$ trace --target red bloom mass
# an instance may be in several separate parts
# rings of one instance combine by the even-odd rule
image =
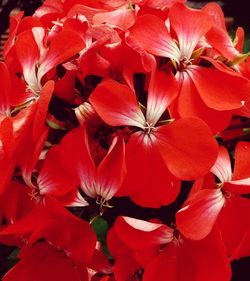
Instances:
[[[230,262],[250,255],[249,243],[250,239],[250,156],[249,131],[250,104],[249,63],[248,54],[242,53],[244,30],[238,27],[234,42],[228,35],[222,10],[216,3],[209,3],[201,9],[192,9],[182,0],[139,0],[129,1],[47,0],[29,17],[24,17],[22,11],[10,18],[10,34],[3,51],[4,61],[0,63],[0,242],[9,252],[5,260],[12,260],[10,269],[4,269],[3,281],[81,280],[86,281],[204,281],[208,280],[229,281],[232,276]]]

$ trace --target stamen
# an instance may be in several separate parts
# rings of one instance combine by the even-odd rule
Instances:
[[[219,189],[222,189],[223,187],[223,183],[216,183],[216,187]]]
[[[108,201],[104,198],[102,197],[98,197],[96,200],[96,204],[100,205],[100,216],[102,216],[106,208],[112,208],[115,206],[111,206]]]
[[[154,125],[152,124],[154,123],[150,123],[146,122],[146,126],[144,126],[144,129],[145,131],[148,135],[152,133],[152,131],[156,130],[155,129]]]
[[[31,86],[27,85],[26,86],[26,90],[25,88],[26,93],[32,93],[37,97],[39,97],[40,93],[40,91],[36,90],[34,90]]]
[[[55,25],[60,26],[58,27],[63,27],[63,23],[61,22],[59,18],[57,20],[53,21],[50,22],[53,23]]]
[[[39,191],[38,190],[33,188],[31,192],[29,194],[31,201],[34,200],[36,201],[39,195]]]
[[[184,56],[180,59],[180,63],[179,67],[181,71],[182,70],[189,66],[190,65],[192,65],[192,63],[194,60],[193,58],[189,58],[185,56]]]

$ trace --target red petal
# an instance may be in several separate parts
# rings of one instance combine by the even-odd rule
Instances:
[[[123,126],[121,125],[130,126],[134,126],[139,127],[143,129],[145,124],[145,119],[140,109],[139,110],[138,102],[134,94],[128,86],[121,84],[112,80],[106,80],[98,85],[91,95],[89,99],[93,106],[96,111],[104,121],[108,124],[112,126]]]
[[[1,127],[0,134],[0,144],[1,144],[0,148],[1,148],[0,152],[1,157],[0,159],[4,159],[2,157],[3,154],[6,159],[7,159],[12,157],[14,149],[15,149],[14,139],[13,132],[13,123],[11,118],[9,117],[5,117],[4,119],[0,120],[0,129]]]
[[[3,280],[8,281],[14,280],[27,281],[35,280],[37,281],[41,281],[45,280],[50,281],[56,280],[67,281],[67,280],[78,281],[79,280],[80,270],[83,270],[74,265],[71,260],[63,255],[63,253],[60,253],[57,248],[45,242],[40,242],[42,243],[38,243],[31,248],[16,266],[11,269],[3,278]],[[85,270],[85,277],[81,275],[81,280],[88,281],[86,269]],[[51,265],[53,265],[53,270],[51,270]]]
[[[231,181],[230,181],[224,185],[224,189],[230,192],[230,193],[239,194],[246,194],[250,193],[250,173],[248,172],[249,160],[250,147],[248,142],[240,142],[236,145],[235,152],[235,156],[234,171],[233,176]]]
[[[239,52],[243,52],[244,41],[245,33],[243,28],[242,27],[238,27],[236,31],[235,41],[236,41],[235,45],[236,43],[235,47],[238,51]]]
[[[21,171],[23,179],[26,184],[31,187],[33,186],[32,179],[32,174],[33,172],[40,155],[48,136],[48,128],[44,127],[40,132],[40,136],[37,137],[39,138],[34,139],[26,137],[20,148],[20,152],[18,156],[18,160],[17,163]]]
[[[4,46],[3,52],[3,56],[6,58],[11,49],[14,44],[14,40],[19,27],[19,25],[23,16],[24,12],[22,11],[20,12],[19,12],[15,15],[14,16],[10,16],[10,30],[8,39]]]
[[[179,270],[183,272],[184,268],[186,269],[187,268],[183,266],[183,264],[179,267],[178,258],[178,248],[172,243],[168,245],[164,248],[164,249],[158,256],[153,259],[151,263],[147,266],[144,272],[143,279],[143,281],[148,281],[157,280],[162,281],[167,279],[169,281],[184,281],[178,276],[178,268],[181,268],[183,269]],[[192,281],[191,280],[192,276],[189,275],[186,270],[185,271],[186,276],[185,281]]]
[[[93,16],[93,20],[94,24],[104,24],[104,23],[113,27],[116,27],[126,31],[126,30],[134,24],[135,20],[135,11],[129,8],[127,2],[124,6],[120,7],[119,8],[112,11],[103,12],[97,13]]]
[[[224,197],[220,189],[204,189],[199,191],[194,195],[192,197],[186,205],[176,213],[176,221],[177,227],[182,234],[186,237],[193,240],[199,240],[204,238],[210,233],[214,226],[218,216],[225,202]]]
[[[89,35],[89,33],[87,36],[86,31],[87,31],[89,27],[89,23],[88,23],[87,19],[83,18],[79,19],[78,16],[75,16],[75,18],[68,18],[64,21],[63,26],[63,30],[67,30],[75,32],[79,34],[84,42],[86,41]]]
[[[118,217],[114,225],[114,229],[116,233],[122,241],[124,243],[129,247],[137,251],[150,248],[151,247],[160,246],[170,242],[173,240],[173,230],[165,225],[161,224],[153,223],[133,218],[129,217]]]
[[[241,55],[235,47],[230,37],[227,32],[223,30],[216,27],[212,27],[210,31],[206,34],[206,39],[207,41],[215,50],[221,54],[226,58],[232,61]]]
[[[41,81],[41,78],[48,72],[58,65],[69,59],[73,56],[75,55],[85,47],[85,45],[83,41],[80,36],[75,32],[67,30],[60,32],[56,35],[55,35],[50,43],[49,48],[49,49],[44,60],[42,61],[37,73],[38,81]]]
[[[146,119],[149,124],[155,125],[172,101],[175,99],[178,93],[178,86],[174,76],[171,72],[165,72],[160,70],[156,70],[152,72],[148,91],[147,106]]]
[[[155,9],[159,9],[166,10],[164,9],[172,7],[175,3],[179,2],[177,3],[183,3],[187,1],[185,0],[167,0],[169,1],[163,0],[147,0],[145,4],[150,7]]]
[[[0,185],[0,196],[6,187],[6,186],[10,180],[15,164],[15,162],[13,158],[13,153],[15,149],[12,120],[8,117],[6,117],[6,118],[0,121],[0,180],[1,178]]]
[[[207,3],[202,9],[206,14],[210,16],[210,18],[212,21],[214,26],[223,30],[226,32],[227,31],[226,27],[225,20],[223,12],[221,8],[218,4],[214,2],[215,3]]]
[[[107,200],[111,199],[115,195],[117,191],[121,186],[122,182],[123,182],[126,171],[125,160],[125,145],[124,141],[120,136],[116,136],[113,141],[106,156],[99,165],[97,171],[97,179],[96,194]]]
[[[232,196],[227,199],[225,206],[222,210],[218,220],[220,229],[221,230],[222,238],[227,248],[228,254],[232,255],[234,252],[240,245],[244,239],[244,237],[250,229],[250,204],[249,199],[238,196]],[[248,255],[250,255],[250,248],[248,251]]]
[[[229,194],[235,194],[239,195],[248,194],[250,193],[250,178],[245,178],[247,179],[231,181],[224,184],[223,187],[224,190],[229,192]]]
[[[28,91],[26,90],[27,86],[25,82],[19,78],[14,74],[11,74],[10,76],[11,80],[12,88],[11,92],[9,96],[10,104],[15,107],[30,101],[33,100],[34,100],[34,94],[32,91]]]
[[[107,77],[109,76],[109,72],[110,64],[107,60],[103,58],[100,54],[96,52],[91,52],[94,51],[90,49],[80,58],[79,65],[81,70],[84,74],[84,76],[90,75],[94,75],[103,77]]]
[[[42,89],[40,96],[35,103],[31,105],[33,113],[27,122],[32,122],[32,124],[26,133],[24,141],[22,145],[22,149],[20,149],[20,153],[18,156],[18,164],[21,169],[24,180],[29,186],[32,186],[31,179],[31,175],[45,142],[47,137],[48,131],[47,127],[45,127],[46,123],[46,118],[49,104],[52,94],[54,87],[54,81],[48,81]]]
[[[182,244],[179,254],[181,263],[179,264],[178,268],[185,268],[190,274],[187,274],[185,270],[182,271],[183,275],[181,280],[185,281],[187,276],[187,275],[191,276],[190,281],[196,280],[209,281],[213,280],[216,281],[227,281],[231,280],[231,269],[229,261],[225,247],[219,231],[215,228],[207,237],[201,240],[197,241],[193,241],[185,239]],[[184,257],[184,260],[181,258]]]
[[[54,95],[66,101],[67,102],[72,103],[74,100],[74,95],[75,77],[75,71],[67,71],[65,75],[61,79],[56,82],[55,87]]]
[[[124,281],[131,281],[136,280],[134,275],[136,271],[140,268],[140,265],[129,248],[124,247],[120,247],[117,251],[117,255],[115,264],[113,270],[115,278],[116,279],[111,281],[117,281],[115,280]],[[102,281],[106,281],[108,280],[104,280]]]
[[[250,253],[249,241],[250,239],[250,229],[248,229],[248,230],[244,235],[241,242],[233,254],[232,253],[231,260],[239,259],[243,257],[249,257]]]
[[[171,37],[169,32],[166,27],[164,21],[157,17],[152,15],[143,15],[145,16],[138,17],[136,22],[134,26],[130,30],[129,39],[136,42],[141,48],[154,55],[163,57],[167,57],[176,61],[179,61],[180,57],[180,53],[179,49],[177,45]]]
[[[36,65],[39,59],[40,55],[40,54],[37,43],[35,40],[32,30],[27,30],[29,31],[25,31],[18,35],[18,36],[15,43],[15,47],[18,59],[21,65],[23,74],[26,82],[33,90],[38,91],[40,90],[40,88],[37,81],[36,70]],[[44,34],[44,29],[40,28],[39,27],[40,32]]]
[[[191,241],[181,237],[177,243],[173,243],[167,244],[153,260],[146,266],[143,277],[143,280],[148,281],[157,280],[164,281],[162,280],[175,281],[188,281],[201,280],[208,281],[212,280],[217,281],[228,281],[231,277],[231,270],[229,261],[227,257],[223,242],[218,231],[214,231],[204,239],[199,241]]]
[[[18,32],[19,34],[25,31],[30,30],[35,27],[39,27],[46,28],[41,22],[38,18],[31,16],[27,16],[25,17],[24,17],[20,23],[20,25],[18,29]]]
[[[250,143],[248,142],[243,142],[243,141],[238,143],[235,149],[235,162],[233,176],[232,180],[239,180],[243,179],[250,178],[250,173],[249,169],[250,161]]]
[[[78,182],[78,178],[71,174],[63,164],[62,159],[64,151],[62,151],[62,146],[55,146],[51,148],[47,155],[42,168],[40,172],[38,177],[37,182],[41,195],[61,196],[67,193],[77,187]],[[57,163],[57,165],[54,164]]]
[[[229,59],[232,60],[239,55],[239,53],[235,47],[227,31],[223,12],[220,6],[216,3],[209,3],[202,8],[202,9],[205,13],[209,15],[213,22],[213,26],[210,31],[206,34],[206,38],[209,44],[218,51],[224,56]]]
[[[21,183],[16,181],[11,181],[7,187],[6,188],[4,194],[1,194],[0,199],[0,203],[1,207],[0,209],[0,213],[3,212],[4,214],[5,219],[7,220],[8,224],[12,224],[14,223],[23,217],[31,208],[33,204],[33,203],[30,199],[29,192],[31,191],[28,187]]]
[[[180,119],[170,124],[159,127],[152,133],[155,135],[155,143],[167,167],[177,178],[185,180],[191,180],[199,178],[207,173],[215,162],[218,152],[218,146],[206,124],[199,119],[191,118],[186,118],[184,119]]]
[[[48,110],[48,106],[54,89],[54,82],[52,81],[48,81],[43,87],[41,91],[39,99],[38,99],[35,113],[33,117],[33,123],[32,121],[33,131],[32,136],[35,140],[36,139],[40,136],[40,132],[41,132],[43,127],[44,127]]]
[[[217,159],[214,165],[211,169],[211,172],[218,177],[221,183],[227,182],[231,180],[232,176],[231,160],[230,159],[229,154],[226,148],[222,146],[220,146],[219,149],[219,154]]]
[[[173,176],[168,170],[164,162],[159,153],[156,149],[149,136],[143,132],[139,132],[132,135],[126,147],[126,163],[128,172],[121,190],[117,193],[121,196],[129,196],[135,202],[141,206],[157,208],[163,205],[168,205],[174,201],[179,193],[180,189],[180,181]]]
[[[74,189],[72,190],[61,197],[58,197],[56,198],[59,203],[63,206],[68,207],[84,207],[89,206],[89,204],[84,198],[81,194],[79,190],[78,189]]]
[[[42,203],[36,202],[27,214],[23,217],[13,224],[8,225],[8,226],[1,230],[0,235],[0,241],[5,241],[3,242],[7,244],[24,245],[24,241],[20,242],[22,237],[28,238],[32,232],[33,232],[38,228],[45,223],[49,221],[58,219],[62,217],[71,217],[73,216],[60,205],[55,201],[53,201],[45,197]],[[37,224],[37,220],[39,217],[39,224]]]
[[[195,85],[202,99],[207,106],[214,109],[219,110],[230,110],[240,108],[244,105],[248,91],[249,87],[248,81],[243,78],[239,76],[231,75],[227,72],[220,71],[216,69],[211,69],[193,65],[194,66],[189,66],[189,74]],[[226,85],[220,81],[227,81]]]
[[[214,133],[218,133],[225,129],[229,124],[231,119],[232,113],[229,111],[218,111],[208,107],[201,99],[198,92],[189,76],[187,72],[182,72],[181,74],[179,83],[181,84],[181,87],[178,100],[178,111],[179,115],[183,118],[192,117],[197,117],[205,121],[213,132]]]
[[[32,126],[31,124],[33,120],[34,113],[36,109],[37,105],[37,102],[34,103],[18,112],[16,115],[12,117],[13,123],[14,135],[16,143],[17,148],[20,150],[21,150],[22,143],[30,132]]]
[[[90,265],[89,267],[94,270],[98,272],[99,273],[107,274],[111,274],[113,270],[112,271],[112,267],[108,260],[107,256],[100,250],[99,249],[95,249],[94,253],[91,260]],[[101,242],[99,242],[97,243],[101,246],[99,243]],[[92,278],[91,281],[93,281]]]
[[[78,3],[73,4],[75,5],[70,4],[71,7],[69,8],[68,6],[69,12],[68,10],[67,16],[68,18],[72,18],[78,15],[83,15],[92,26],[93,23],[93,18],[95,14],[103,12],[106,12],[106,10],[97,8],[91,7],[86,4],[87,5],[83,5],[86,3],[81,3],[81,0],[80,3],[77,1]]]
[[[56,18],[63,16],[63,11],[64,13],[63,7],[63,3],[59,0],[46,0],[43,4],[43,5],[38,8],[35,12],[33,16],[34,16],[37,18],[43,18],[47,16],[45,15],[51,15],[49,14],[55,15],[58,17]]]
[[[64,217],[60,219],[50,220],[45,223],[40,225],[38,229],[33,233],[29,240],[29,244],[31,245],[38,241],[42,238],[47,240],[53,245],[60,249],[63,249],[67,256],[74,262],[78,264],[86,263],[90,262],[95,249],[96,239],[94,232],[91,227],[90,224],[77,218],[72,216],[73,217]]]
[[[185,205],[193,198],[193,196],[195,197],[197,192],[202,189],[215,189],[216,186],[215,179],[214,175],[212,173],[208,173],[203,177],[196,180],[194,182],[186,200]]]
[[[200,10],[195,10],[189,8],[183,4],[177,4],[170,8],[169,17],[171,26],[176,33],[178,38],[180,51],[182,57],[191,58],[193,52],[195,48],[199,41],[207,32],[211,27],[211,20],[209,16],[204,13]]]
[[[91,155],[90,152],[87,133],[85,129],[81,128],[74,129],[65,136],[61,144],[64,151],[64,155],[62,158],[65,167],[68,167],[68,169],[72,174],[76,173],[80,181],[82,190],[89,196],[95,198],[96,196],[95,186],[96,182],[96,169],[95,164]]]
[[[9,97],[11,93],[11,84],[9,72],[7,67],[5,63],[1,62],[0,63],[0,83],[1,87],[0,104],[0,114],[4,115],[5,116],[9,116],[10,114],[10,110]]]

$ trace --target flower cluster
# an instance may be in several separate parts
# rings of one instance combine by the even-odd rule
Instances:
[[[250,107],[250,62],[247,54],[243,54],[244,30],[238,27],[234,41],[228,35],[222,10],[216,3],[209,3],[199,10],[191,9],[181,0],[46,0],[31,17],[24,17],[22,12],[10,18],[10,36],[4,48],[4,61],[0,65],[0,243],[19,247],[18,262],[3,276],[3,281],[80,281],[166,281],[229,281],[231,277],[230,261],[250,255],[250,202],[248,196],[250,192],[250,154],[249,129]],[[148,208],[160,209],[172,203],[179,205],[173,216],[166,212],[160,217],[147,217],[142,214]],[[140,211],[131,216],[126,215],[126,206],[119,204],[119,198],[127,197]],[[105,217],[106,212],[115,214],[114,220]],[[104,223],[106,232],[96,226]]]

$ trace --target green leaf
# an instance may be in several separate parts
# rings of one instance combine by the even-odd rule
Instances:
[[[106,240],[106,236],[108,231],[108,223],[100,216],[96,216],[96,217],[92,219],[91,225],[93,229],[96,234],[98,240],[101,241],[101,242]]]
[[[102,248],[103,253],[109,258],[107,259],[112,259],[112,257],[108,249],[106,241],[107,233],[109,228],[108,225],[107,221],[100,216],[99,215],[91,219],[91,225],[97,237],[97,240],[100,241]]]

